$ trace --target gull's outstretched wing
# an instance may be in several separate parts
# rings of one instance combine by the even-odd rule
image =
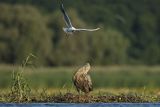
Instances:
[[[65,11],[63,4],[61,4],[61,10],[63,14],[65,22],[67,26],[68,27],[72,27],[72,24],[68,15]]]
[[[94,29],[75,29],[75,31],[96,31],[100,29],[101,28],[98,28]]]

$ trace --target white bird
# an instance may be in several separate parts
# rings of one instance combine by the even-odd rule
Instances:
[[[65,22],[67,26],[67,28],[63,28],[64,32],[72,34],[73,32],[80,31],[96,31],[100,29],[101,28],[91,29],[78,29],[72,26],[72,24],[69,17],[64,8],[63,4],[61,4],[61,10],[63,14]]]

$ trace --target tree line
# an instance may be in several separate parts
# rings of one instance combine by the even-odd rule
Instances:
[[[27,55],[31,53],[36,56],[36,64],[39,65],[49,66],[68,65],[72,65],[83,64],[86,62],[90,62],[91,64],[102,65],[108,65],[137,64],[157,65],[160,63],[160,12],[159,14],[160,6],[159,8],[160,2],[157,0],[142,0],[140,1],[136,0],[132,1],[124,0],[100,0],[102,1],[94,0],[90,1],[78,0],[75,2],[72,0],[68,1],[64,1],[64,5],[75,27],[84,27],[88,28],[93,27],[93,28],[98,26],[102,29],[94,33],[88,32],[76,33],[72,36],[68,36],[64,33],[62,29],[65,25],[62,14],[59,9],[60,2],[52,0],[41,0],[37,1],[29,0],[24,1],[20,0],[0,0],[0,63],[13,64],[20,64]]]

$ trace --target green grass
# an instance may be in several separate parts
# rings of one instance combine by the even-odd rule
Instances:
[[[160,90],[159,92],[160,85],[160,81],[159,77],[160,73],[160,67],[158,66],[146,67],[148,66],[125,66],[117,67],[119,66],[99,67],[92,67],[90,74],[93,82],[94,91],[87,96],[82,94],[79,96],[74,87],[72,82],[72,78],[73,74],[79,67],[65,67],[47,68],[43,68],[21,67],[17,67],[1,65],[0,68],[0,102],[70,102],[75,103],[79,102],[83,103],[90,102],[160,102]],[[15,72],[15,76],[13,76],[13,71]],[[26,85],[29,90],[26,89]]]
[[[141,88],[145,87],[150,88],[159,88],[160,86],[160,81],[159,77],[160,73],[160,67],[158,66],[153,67],[141,66],[128,66],[118,67],[114,66],[112,67],[94,67],[92,68],[90,73],[93,83],[94,88],[126,88],[124,87],[131,88]],[[74,72],[80,67],[59,67],[57,68],[26,68],[24,71],[24,75],[29,84],[32,88],[38,88],[36,89],[43,88],[59,88],[66,87],[71,88],[72,86],[72,80],[73,72]],[[4,66],[0,66],[0,88],[8,88],[11,84],[11,77],[13,69],[16,71],[14,72],[16,72],[18,68],[16,67]]]
[[[75,90],[71,89],[46,89],[32,90],[28,97],[24,97],[20,100],[15,99],[16,96],[6,91],[7,90],[3,91],[2,90],[0,91],[4,93],[0,93],[0,103],[13,102],[26,103],[43,102],[48,103],[46,102],[67,103],[90,103],[103,102],[107,103],[108,102],[130,102],[134,103],[153,102],[158,102],[160,101],[160,97],[158,89],[149,89],[151,90],[145,89],[121,89],[114,89],[109,88],[111,89],[96,89],[88,95],[80,94],[78,94]]]

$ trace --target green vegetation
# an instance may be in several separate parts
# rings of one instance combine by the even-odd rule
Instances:
[[[48,103],[46,102],[59,103],[91,103],[102,102],[106,103],[111,102],[109,103],[122,102],[138,103],[151,102],[158,102],[160,101],[159,90],[157,89],[150,89],[148,90],[144,88],[144,89],[112,89],[108,88],[110,89],[96,89],[88,95],[80,94],[71,89],[51,89],[35,90],[31,90],[31,93],[27,94],[28,97],[23,97],[19,100],[14,98],[20,97],[12,94],[10,93],[5,90],[6,91],[1,90],[0,97],[0,103],[16,102],[23,103],[32,103],[43,102]]]
[[[62,27],[65,26],[62,15],[59,9],[60,1],[58,0],[40,0],[36,1],[30,0],[25,1],[17,0],[0,0],[0,63],[11,64],[20,64],[22,59],[23,59],[29,54],[27,53],[32,53],[37,56],[37,60],[36,65],[52,66],[69,65],[80,65],[87,61],[97,65],[112,65],[116,64],[120,65],[125,64],[137,64],[156,65],[160,64],[160,49],[159,28],[160,16],[159,12],[160,8],[160,4],[159,0],[136,0],[132,1],[122,0],[97,0],[91,1],[77,0],[76,2],[72,0],[63,2],[73,22],[76,27],[94,27],[98,26],[102,29],[93,33],[86,32],[84,33],[75,33],[74,36],[66,37],[65,33],[62,31]]]
[[[45,63],[44,60],[42,62],[41,60],[46,58],[48,55],[50,50],[51,50],[50,46],[51,47],[50,41],[51,41],[50,33],[49,29],[47,29],[45,20],[38,10],[35,8],[31,6],[22,6],[18,5],[14,6],[4,4],[0,4],[0,12],[4,13],[0,16],[0,51],[1,51],[0,55],[0,59],[1,63],[17,63],[21,64],[21,61],[25,58],[26,58],[29,53],[36,53],[36,56],[39,58],[38,61],[39,64]],[[39,38],[44,38],[42,39]]]
[[[14,72],[16,71],[13,71],[12,81],[11,90],[11,95],[12,97],[10,98],[14,98],[11,100],[15,101],[13,100],[20,102],[23,100],[21,99],[28,99],[30,94],[31,89],[30,88],[25,78],[24,77],[24,70],[28,63],[32,61],[30,60],[33,56],[34,57],[31,53],[23,62],[22,66],[20,67],[18,71]]]
[[[94,91],[87,96],[82,94],[79,96],[74,87],[71,79],[73,74],[79,67],[68,67],[46,68],[35,68],[30,67],[24,68],[26,66],[18,67],[13,67],[1,66],[0,69],[0,102],[69,102],[77,103],[98,102],[156,102],[160,101],[159,92],[159,78],[160,68],[157,66],[152,67],[142,66],[127,66],[115,67],[117,66],[111,67],[93,67],[90,73],[93,81]],[[29,58],[28,56],[24,63],[26,62],[30,62]],[[15,75],[11,78],[13,68]]]
[[[160,68],[157,66],[152,67],[142,66],[123,66],[119,67],[114,66],[112,67],[94,67],[92,68],[90,73],[93,80],[94,88],[123,88],[127,87],[130,88],[141,88],[145,87],[150,88],[156,88],[160,87],[160,81],[159,77],[160,73]],[[39,89],[40,88],[71,88],[72,86],[72,80],[73,72],[74,72],[80,67],[58,67],[54,68],[26,68],[24,71],[24,75],[28,82],[31,87]],[[11,84],[11,75],[13,70],[11,69],[17,69],[17,67],[11,67],[1,66],[0,69],[0,88],[8,88]]]
[[[160,0],[97,0],[76,0],[76,3],[74,0],[64,1],[65,7],[75,27],[93,28],[97,26],[101,28],[101,30],[94,32],[78,32],[71,36],[66,36],[62,29],[65,25],[62,14],[59,8],[61,0],[0,0],[0,82],[0,102],[84,102],[160,102],[159,82],[160,68],[158,65],[160,64],[160,16],[159,12],[160,8]],[[88,61],[93,66],[90,73],[93,81],[94,90],[89,96],[81,95],[77,95],[72,82],[73,73],[82,65]],[[31,53],[36,56],[36,61],[27,60],[31,57],[27,57]],[[21,66],[21,61],[26,58],[27,58]]]

